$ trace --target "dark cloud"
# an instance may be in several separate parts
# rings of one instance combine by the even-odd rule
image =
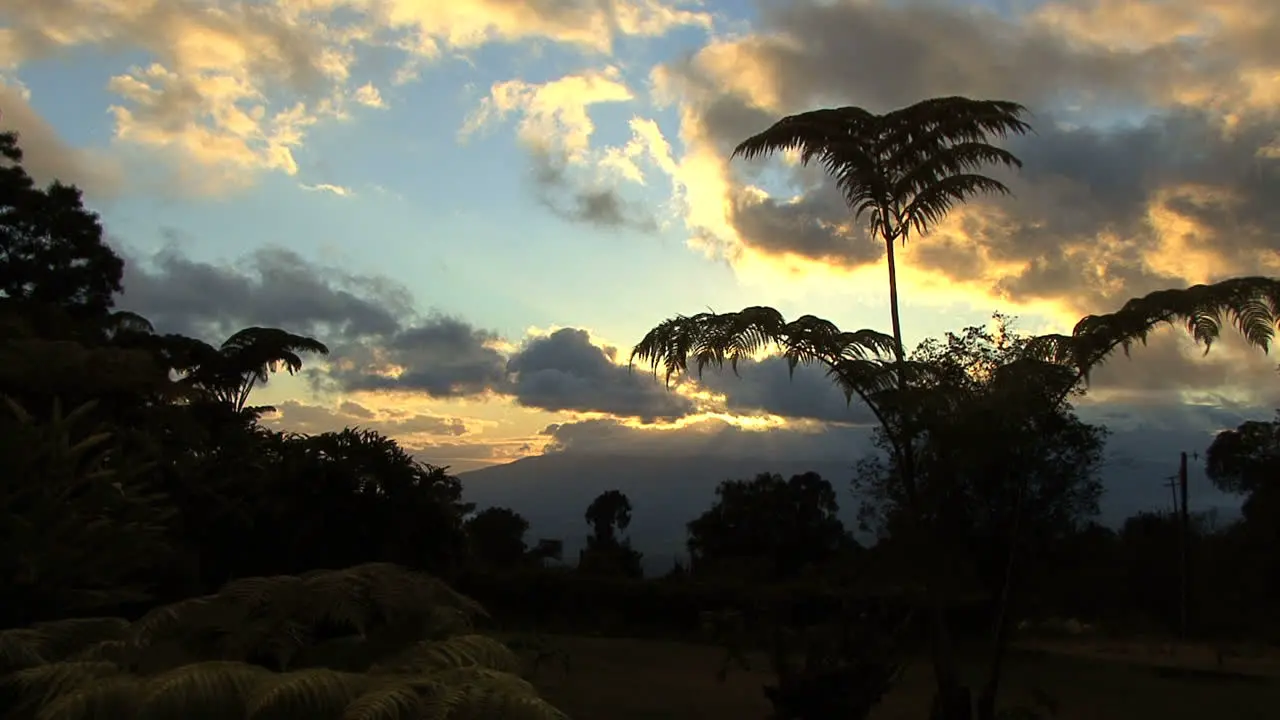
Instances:
[[[160,331],[186,334],[216,341],[247,325],[276,326],[331,342],[394,333],[413,304],[407,291],[384,278],[358,275],[312,263],[289,249],[264,247],[248,255],[237,267],[207,263],[186,258],[173,244],[149,257],[139,257],[125,249],[124,293],[117,303],[150,319]],[[176,231],[169,231],[171,241],[177,239]]]
[[[347,345],[335,350],[339,362],[333,364],[328,373],[344,390],[397,390],[422,392],[432,397],[443,398],[471,396],[504,389],[507,381],[504,354],[494,346],[501,340],[495,332],[478,329],[460,319],[437,314],[369,341]]]
[[[554,158],[544,151],[532,152],[533,165],[533,179],[538,200],[555,214],[565,220],[610,229],[630,229],[645,232],[655,231],[658,227],[657,219],[641,205],[626,199],[615,188],[586,184],[570,175],[563,159]]]
[[[851,216],[841,196],[830,183],[821,189],[804,195],[795,201],[785,202],[770,198],[758,199],[744,193],[736,197],[730,209],[729,220],[746,245],[771,254],[794,254],[836,265],[857,266],[879,262],[884,254],[883,244],[869,237],[863,223],[851,224]]]
[[[422,393],[435,399],[493,395],[511,396],[523,406],[551,411],[598,412],[645,419],[671,419],[694,412],[691,400],[667,391],[647,373],[633,373],[616,364],[617,348],[593,346],[585,330],[566,329],[531,341],[510,355],[501,336],[458,318],[437,313],[417,314],[409,291],[383,277],[357,275],[317,265],[285,249],[260,249],[234,267],[189,260],[172,246],[143,262],[127,262],[121,306],[147,316],[161,332],[179,332],[217,342],[246,325],[273,326],[316,337],[331,347],[327,361],[310,363],[304,373],[314,390],[323,394],[386,390]],[[346,411],[354,418],[368,419],[354,407]]]
[[[766,413],[784,417],[861,425],[874,422],[874,417],[863,403],[855,397],[852,403],[847,403],[843,394],[827,375],[823,367],[815,365],[800,365],[790,374],[785,358],[773,356],[759,361],[750,360],[739,364],[737,376],[728,368],[721,370],[705,370],[699,382],[707,389],[725,396],[727,409],[738,414],[752,415]]]
[[[510,392],[519,404],[551,411],[599,412],[641,418],[647,421],[676,418],[693,412],[695,406],[688,398],[668,391],[648,373],[634,372],[616,363],[618,349],[608,346],[602,347],[592,344],[586,330],[567,328],[558,330],[546,337],[533,339],[511,357],[506,367],[513,377]]]
[[[783,4],[767,4],[757,25],[766,34],[752,38],[750,53],[766,70],[784,107],[855,103],[879,112],[926,97],[961,94],[978,97],[1010,97],[1040,107],[1084,103],[1101,108],[1165,101],[1187,77],[1201,77],[1205,50],[1193,44],[1170,42],[1138,50],[1116,50],[1083,44],[1056,31],[1052,26],[1003,17],[990,10],[932,2],[882,3],[833,3],[805,0]]]
[[[931,96],[958,95],[1015,99],[1031,107],[1036,134],[1007,143],[1026,163],[1021,173],[994,172],[1010,183],[1014,197],[980,197],[976,216],[963,215],[965,240],[937,234],[910,244],[904,260],[960,281],[990,282],[990,290],[1015,300],[1062,299],[1090,312],[1200,274],[1189,258],[1184,271],[1168,257],[1168,245],[1204,248],[1222,274],[1255,273],[1262,259],[1280,251],[1280,117],[1248,79],[1280,73],[1280,51],[1260,38],[1280,32],[1280,15],[1272,3],[1244,0],[1201,38],[1155,37],[1153,28],[1171,28],[1200,12],[1192,3],[1178,0],[1147,11],[1142,26],[1119,28],[1087,23],[1088,13],[1112,13],[1105,4],[1060,2],[1057,12],[1085,12],[1086,20],[1039,17],[1001,18],[990,11],[931,2],[885,3],[767,3],[752,35],[718,44],[667,67],[688,106],[689,132],[727,156],[735,144],[786,114],[824,106],[855,104],[880,112]],[[743,243],[766,254],[793,254],[846,268],[880,262],[880,247],[865,240],[862,228],[838,232],[850,215],[828,179],[813,187],[814,169],[787,168],[783,174],[800,193],[798,201],[760,200],[739,186],[729,195],[730,221]],[[736,160],[731,169],[738,182],[758,182],[769,164]],[[1194,226],[1194,237],[1170,239],[1169,217]],[[1128,44],[1094,42],[1090,34],[1103,32],[1132,39]],[[751,98],[769,98],[778,105],[765,112]],[[994,262],[1012,270],[992,281]]]

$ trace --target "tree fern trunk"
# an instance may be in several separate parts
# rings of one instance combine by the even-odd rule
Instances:
[[[895,357],[898,362],[902,362],[905,358],[905,350],[903,344],[898,299],[898,294],[894,248],[894,233],[888,232],[886,241],[887,263],[889,283],[890,305],[892,332],[896,344],[895,351]],[[903,376],[900,372],[899,377],[900,384],[903,384]]]
[[[960,686],[955,658],[945,614],[945,606],[937,589],[936,557],[931,546],[932,537],[922,525],[914,474],[914,435],[908,424],[904,423],[901,441],[903,448],[902,473],[916,522],[918,537],[924,543],[923,552],[928,572],[925,585],[931,620],[931,658],[937,686],[930,720],[968,720],[973,715],[969,689]],[[897,232],[885,225],[886,256],[889,279],[890,305],[892,330],[895,341],[895,358],[901,364],[905,359],[905,349],[902,338],[894,248]],[[906,375],[899,371],[898,376],[899,390],[905,390]]]

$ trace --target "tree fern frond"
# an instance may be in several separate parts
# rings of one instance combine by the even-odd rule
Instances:
[[[28,668],[0,678],[0,687],[4,688],[4,695],[16,700],[15,707],[9,711],[15,715],[30,716],[39,708],[43,707],[59,697],[72,693],[106,679],[123,675],[124,671],[113,663],[88,661],[80,662],[68,662],[49,663]]]
[[[130,639],[136,646],[145,646],[154,644],[160,639],[169,637],[184,625],[189,627],[204,622],[211,612],[216,610],[217,596],[207,595],[183,600],[154,608],[130,625]]]
[[[975,173],[987,164],[1018,168],[1022,163],[1011,152],[987,143],[988,138],[1027,133],[1032,127],[1022,119],[1028,110],[1020,104],[1004,101],[977,100],[961,97],[931,98],[881,115],[854,107],[823,109],[789,116],[739,144],[731,155],[752,159],[777,152],[799,151],[802,164],[818,163],[832,176],[856,220],[869,213],[872,233],[887,240],[906,239],[912,229],[924,235],[953,205],[981,193],[1009,193],[1006,185]]]
[[[518,676],[478,666],[471,666],[434,673],[428,676],[435,684],[422,686],[424,690],[424,717],[454,720],[485,720],[496,717],[528,718],[535,720],[546,718],[561,720],[568,717],[538,697],[532,684]]]
[[[432,606],[425,620],[423,633],[428,639],[437,640],[456,635],[470,634],[475,628],[471,613],[455,607],[443,606]]]
[[[779,347],[791,366],[820,362],[828,366],[845,360],[880,357],[891,351],[896,345],[892,337],[876,331],[840,332],[834,324],[809,314],[789,323],[772,307],[750,307],[736,313],[704,313],[689,317],[681,316],[665,321],[651,331],[632,349],[631,364],[637,360],[648,361],[655,374],[660,365],[666,370],[665,382],[669,385],[672,377],[689,372],[691,363],[699,376],[708,365],[720,368],[727,362],[736,374],[739,362],[774,346]]]
[[[502,718],[506,720],[569,720],[567,715],[536,695],[507,691],[504,687],[491,685],[465,686],[449,694],[447,704],[438,701],[426,703],[428,717],[452,720],[488,720],[492,718]]]
[[[452,637],[445,640],[416,643],[396,657],[374,667],[373,672],[405,673],[410,671],[432,673],[444,670],[467,667],[480,667],[502,672],[517,673],[522,670],[523,664],[518,655],[500,642],[488,636],[473,634]]]
[[[296,576],[283,575],[241,578],[227,582],[218,590],[217,595],[220,599],[255,608],[271,604],[279,605],[283,599],[287,605],[293,606],[297,604],[295,598],[305,596],[304,580]]]
[[[35,720],[97,720],[135,718],[141,706],[143,696],[141,690],[143,683],[138,677],[126,675],[95,680],[68,693],[59,695],[43,706],[35,716]]]
[[[338,718],[355,699],[373,686],[373,681],[367,676],[330,670],[325,668],[312,668],[278,675],[257,684],[248,700],[245,717],[249,720],[284,720],[297,717],[324,718]]]
[[[30,628],[14,628],[0,631],[0,675],[44,664],[48,661],[41,652],[43,638],[40,633]]]
[[[908,230],[912,229],[919,235],[927,234],[930,229],[944,218],[956,204],[962,203],[971,197],[982,193],[1007,195],[1011,192],[1003,183],[983,175],[968,173],[953,175],[937,179],[914,195],[906,205],[898,220],[904,241],[909,235]]]
[[[1204,344],[1206,354],[1227,324],[1233,326],[1250,345],[1267,352],[1280,322],[1280,279],[1263,277],[1241,277],[1206,285],[1157,291],[1128,301],[1117,312],[1087,316],[1078,322],[1071,335],[1051,334],[1032,339],[1026,349],[1028,356],[1073,367],[1086,382],[1091,370],[1104,362],[1117,348],[1128,354],[1134,343],[1145,343],[1150,333],[1162,324],[1182,325],[1198,344]]]
[[[418,720],[426,714],[426,707],[421,694],[411,686],[404,684],[393,684],[371,690],[359,696],[344,709],[340,720]]]
[[[67,657],[71,660],[78,661],[103,661],[122,666],[128,665],[137,651],[137,647],[131,642],[127,640],[106,640],[79,649]]]
[[[68,658],[86,649],[107,641],[121,641],[128,637],[130,630],[130,623],[123,618],[109,617],[98,618],[75,618],[35,624],[31,629],[40,635],[42,652],[49,660],[58,660]]]
[[[211,661],[180,666],[152,677],[147,681],[137,720],[165,720],[190,717],[221,718],[245,717],[248,707],[247,698],[254,689],[269,681],[275,674],[263,668],[242,663],[225,661]]]

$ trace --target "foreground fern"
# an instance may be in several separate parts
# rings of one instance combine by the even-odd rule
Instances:
[[[310,720],[485,720],[501,718],[559,720],[567,716],[538,697],[532,685],[519,676],[523,663],[514,652],[496,640],[474,632],[473,621],[485,613],[477,604],[436,579],[386,564],[368,564],[345,570],[233,581],[216,594],[157,608],[134,623],[112,618],[75,619],[0,632],[0,716],[14,720],[51,720],[205,718],[210,720],[306,718]]]

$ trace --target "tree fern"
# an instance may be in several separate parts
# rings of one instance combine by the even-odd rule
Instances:
[[[484,635],[470,634],[457,636],[441,641],[417,643],[386,663],[376,666],[373,671],[390,672],[403,672],[407,670],[431,672],[453,668],[478,667],[504,672],[520,672],[522,665],[520,658],[510,649],[499,641]]]
[[[409,684],[392,684],[371,690],[358,697],[345,707],[340,720],[418,720],[424,716],[427,710],[422,693]]]
[[[439,580],[387,564],[373,564],[337,571],[319,571],[296,577],[247,578],[229,583],[218,593],[155,609],[133,624],[112,617],[66,621],[0,633],[0,656],[7,664],[0,682],[0,715],[17,720],[167,720],[171,719],[260,720],[303,718],[310,720],[464,720],[565,718],[563,714],[538,697],[532,685],[517,674],[523,670],[520,657],[497,640],[471,632],[470,618],[483,609]],[[344,622],[351,634],[316,642],[319,625]],[[283,672],[291,659],[309,654],[310,667]]]
[[[258,683],[249,699],[246,717],[252,720],[285,720],[296,717],[321,718],[340,718],[349,705],[375,684],[367,675],[341,672],[323,668],[314,668],[282,674]]]

